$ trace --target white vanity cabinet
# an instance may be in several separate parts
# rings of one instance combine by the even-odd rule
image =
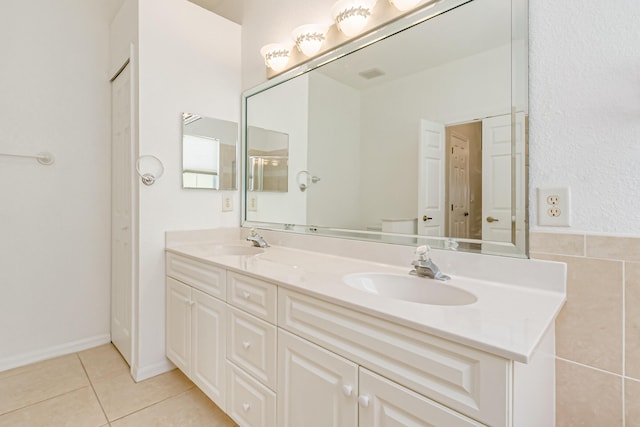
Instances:
[[[336,354],[280,329],[278,333],[278,423],[279,427],[344,427],[357,426],[358,420],[357,400],[358,392],[358,365]]]
[[[195,261],[179,257],[171,256],[167,263],[166,302],[166,356],[213,401],[224,410],[226,401],[226,366],[225,362],[226,350],[226,306],[225,302],[195,288],[194,285],[201,287],[179,269],[171,269],[175,262],[183,266]],[[207,265],[196,263],[193,270],[199,273],[207,272]],[[212,267],[213,276],[225,275],[223,270]],[[187,283],[175,280],[176,275]],[[205,288],[211,289],[211,281]]]
[[[555,424],[554,394],[553,325],[546,333],[529,363],[524,364],[420,331],[369,313],[358,311],[252,276],[221,268],[172,253],[167,253],[167,356],[241,427],[376,427],[380,426],[493,427],[551,427]],[[204,289],[226,298],[218,299]]]

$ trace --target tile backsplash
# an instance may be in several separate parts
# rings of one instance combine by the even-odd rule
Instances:
[[[577,426],[640,427],[640,238],[577,234],[565,234],[530,232],[530,258],[565,262],[567,266],[567,302],[556,322],[556,363],[557,427]]]

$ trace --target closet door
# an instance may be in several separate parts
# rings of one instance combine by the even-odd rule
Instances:
[[[111,181],[112,220],[111,233],[111,340],[130,366],[132,361],[132,310],[133,288],[133,257],[132,192],[133,180],[131,124],[131,67],[128,63],[112,81],[111,88],[112,117],[111,138],[112,149],[111,162],[112,166]]]

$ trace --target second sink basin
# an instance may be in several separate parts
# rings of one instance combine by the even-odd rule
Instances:
[[[389,298],[431,305],[468,305],[477,301],[477,297],[471,293],[444,282],[440,282],[429,278],[422,278],[413,276],[388,273],[357,273],[344,276],[342,281],[349,286],[364,292]]]

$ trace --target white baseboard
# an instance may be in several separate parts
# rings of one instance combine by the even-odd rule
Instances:
[[[172,370],[177,367],[167,359],[165,360],[154,364],[142,367],[138,367],[134,366],[131,369],[131,374],[135,382],[139,382],[152,377]]]
[[[104,334],[83,339],[30,352],[8,357],[0,360],[0,372],[10,369],[27,365],[33,363],[85,350],[94,347],[112,342],[110,334]]]

